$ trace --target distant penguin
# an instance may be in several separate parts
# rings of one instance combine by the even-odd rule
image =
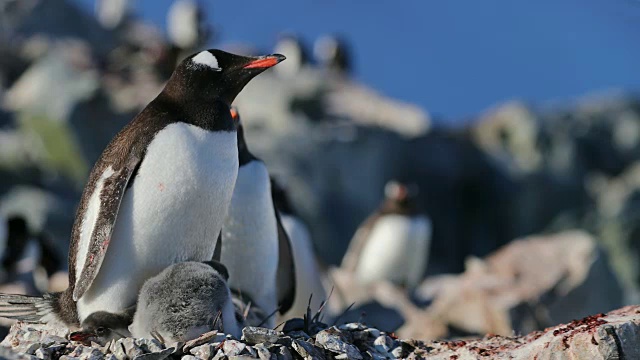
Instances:
[[[314,56],[317,62],[323,67],[336,73],[345,74],[349,74],[352,70],[352,61],[349,47],[345,40],[340,37],[326,35],[317,40],[314,45]]]
[[[296,265],[296,291],[295,300],[291,309],[286,313],[279,317],[279,322],[298,317],[302,317],[306,312],[310,297],[311,297],[311,309],[317,312],[322,302],[327,300],[327,294],[322,282],[322,274],[314,248],[309,230],[303,221],[296,215],[290,202],[287,193],[285,189],[272,179],[271,186],[274,202],[280,214],[283,226],[289,237],[292,247],[293,255]]]
[[[171,266],[163,271],[158,275],[146,281],[141,289],[132,323],[129,329],[133,336],[146,338],[159,337],[163,342],[168,343],[191,340],[208,331],[217,330],[240,338],[241,334],[230,292],[226,282],[228,275],[224,266],[216,262],[203,263],[195,262],[183,262]]]
[[[129,14],[130,8],[129,0],[97,0],[95,4],[95,15],[101,25],[107,29],[114,29],[118,27],[125,21]]]
[[[182,261],[206,261],[212,259],[217,237],[227,216],[238,172],[238,149],[236,129],[228,107],[250,79],[285,59],[282,55],[247,57],[213,49],[200,52],[185,59],[175,71],[160,94],[113,139],[94,166],[80,202],[73,228],[69,253],[69,288],[63,292],[47,294],[42,298],[0,294],[0,316],[34,322],[61,322],[69,326],[76,326],[91,314],[98,311],[118,313],[133,305],[144,282],[170,265]]]
[[[362,284],[367,285],[378,281],[385,280],[410,288],[417,286],[423,278],[427,263],[430,245],[432,228],[429,218],[419,210],[415,197],[410,188],[398,182],[392,181],[385,186],[385,199],[380,208],[359,227],[350,244],[342,263],[342,268],[354,272],[357,280]]]
[[[275,73],[283,77],[287,78],[295,76],[309,61],[309,55],[302,42],[298,37],[292,34],[283,34],[279,39],[275,46],[274,51],[287,57],[287,62],[286,62],[274,69]]]
[[[204,45],[208,40],[211,34],[211,30],[206,20],[205,14],[200,3],[192,0],[175,0],[168,11],[167,20],[167,30],[169,39],[173,45],[183,50],[192,50]]]
[[[295,294],[295,273],[292,252],[288,238],[273,203],[269,175],[265,164],[251,153],[245,141],[243,127],[238,114],[234,108],[233,112],[237,128],[239,161],[240,167],[229,210],[221,232],[222,245],[220,261],[230,270],[229,287],[248,295],[258,307],[269,313],[278,309],[282,314],[291,308]],[[276,324],[273,317],[264,325],[271,328]]]

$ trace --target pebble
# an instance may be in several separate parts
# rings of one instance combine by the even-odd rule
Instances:
[[[205,344],[192,348],[190,351],[190,353],[198,358],[203,359],[209,359],[215,355],[217,351],[217,345],[209,344]]]
[[[227,356],[231,356],[240,355],[247,345],[239,341],[235,340],[226,340],[223,344],[222,348],[224,352]]]
[[[319,332],[316,337],[316,343],[328,350],[341,355],[346,355],[348,359],[359,360],[363,359],[363,358],[359,350],[353,345],[346,343],[341,337],[340,331],[337,328],[333,327],[332,328],[325,330]]]
[[[246,326],[242,331],[242,340],[250,344],[265,343],[274,343],[284,335],[285,333],[274,330],[265,328]]]

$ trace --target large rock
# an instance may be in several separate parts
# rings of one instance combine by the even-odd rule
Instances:
[[[491,333],[505,335],[515,333],[525,333],[558,323],[617,308],[622,304],[623,292],[607,261],[606,257],[593,238],[584,232],[572,231],[548,236],[536,236],[515,241],[484,260],[474,259],[469,260],[467,271],[459,276],[450,276],[445,278],[427,279],[415,296],[424,301],[433,301],[428,310],[432,317],[459,331],[475,334]]]

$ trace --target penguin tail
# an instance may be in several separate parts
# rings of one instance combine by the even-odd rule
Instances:
[[[51,321],[55,317],[54,308],[54,304],[57,299],[57,294],[45,294],[42,296],[32,296],[13,294],[0,294],[0,317],[22,321],[29,323],[46,323]]]

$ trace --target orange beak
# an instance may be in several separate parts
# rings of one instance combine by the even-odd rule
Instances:
[[[286,59],[285,56],[278,54],[273,54],[275,55],[270,55],[258,58],[250,62],[243,67],[245,69],[265,69],[274,66],[282,61]]]
[[[231,114],[233,120],[236,121],[239,119],[239,115],[237,110],[235,108],[231,108],[230,110]]]

